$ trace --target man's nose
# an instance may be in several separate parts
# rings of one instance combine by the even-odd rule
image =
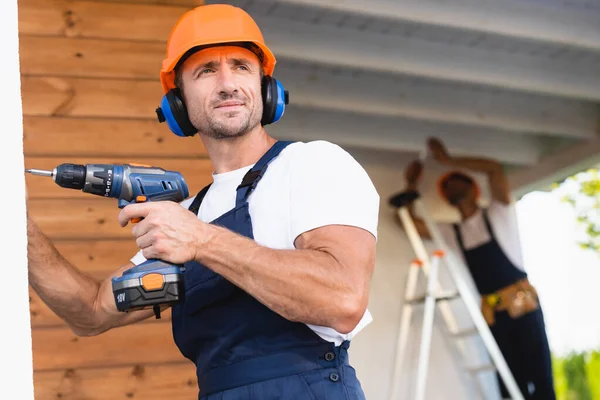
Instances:
[[[231,68],[221,68],[219,71],[219,78],[218,80],[219,92],[222,95],[230,95],[238,91],[238,85],[234,75],[230,69]]]

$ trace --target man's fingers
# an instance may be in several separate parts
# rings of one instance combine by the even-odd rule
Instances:
[[[143,218],[147,216],[150,212],[153,206],[151,203],[137,203],[135,204],[131,204],[124,207],[119,214],[118,217],[119,224],[124,227],[129,223],[131,219],[136,218]]]
[[[136,238],[136,244],[141,250],[145,249],[149,247],[153,244],[153,239],[150,234],[145,234]]]
[[[151,226],[147,221],[143,220],[142,221],[134,225],[131,231],[132,236],[136,237],[140,237],[146,234],[151,230]]]

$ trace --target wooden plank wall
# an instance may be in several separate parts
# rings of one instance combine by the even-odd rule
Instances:
[[[50,169],[63,162],[86,163],[143,163],[180,171],[186,179],[192,195],[210,181],[212,168],[199,138],[178,138],[156,120],[155,110],[162,96],[158,75],[168,35],[173,25],[186,10],[201,3],[197,0],[101,0],[89,1],[55,0],[19,0],[20,57],[24,122],[24,151],[26,168]],[[35,395],[38,400],[55,399],[113,400],[118,399],[194,399],[197,393],[194,366],[182,357],[172,341],[169,312],[160,320],[151,319],[136,325],[120,328],[92,338],[79,338],[30,291]],[[128,228],[120,228],[116,219],[119,210],[115,199],[105,199],[58,187],[48,178],[26,175],[28,211],[45,232],[52,238],[60,252],[75,265],[96,277],[105,277],[129,260],[137,250]]]

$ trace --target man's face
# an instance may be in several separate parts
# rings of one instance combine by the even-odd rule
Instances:
[[[450,204],[455,205],[462,201],[467,199],[476,200],[476,196],[474,184],[470,182],[465,179],[456,177],[452,177],[445,181],[444,188],[444,193]]]
[[[257,56],[249,50],[240,47],[230,46],[223,46],[205,49],[195,53],[184,62],[181,73],[182,92],[192,124],[203,134],[216,139],[224,139],[242,136],[260,124],[263,110],[261,90],[261,73],[260,64]]]

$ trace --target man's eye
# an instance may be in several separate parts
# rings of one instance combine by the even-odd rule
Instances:
[[[239,65],[238,68],[244,70],[248,71],[249,70],[247,66],[243,65]]]

